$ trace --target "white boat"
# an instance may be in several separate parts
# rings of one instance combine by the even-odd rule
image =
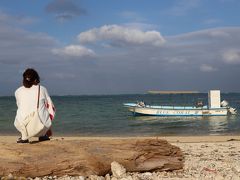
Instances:
[[[210,90],[208,96],[208,106],[203,106],[202,104],[198,104],[195,106],[157,106],[147,105],[146,106],[144,102],[134,103],[125,103],[124,106],[128,108],[129,111],[133,113],[133,115],[138,115],[159,116],[225,116],[231,114],[236,114],[236,109],[233,108],[229,106],[228,105],[227,101],[220,101],[220,91],[218,90]]]

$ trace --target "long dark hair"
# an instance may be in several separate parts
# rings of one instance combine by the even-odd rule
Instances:
[[[24,87],[29,88],[33,86],[31,85],[38,85],[36,84],[40,83],[40,78],[36,70],[32,69],[33,68],[28,68],[28,70],[27,68],[23,74],[23,83]]]

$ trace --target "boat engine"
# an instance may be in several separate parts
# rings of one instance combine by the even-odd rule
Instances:
[[[236,113],[237,115],[237,111],[236,108],[234,108],[230,107],[228,102],[225,100],[224,99],[221,103],[221,107],[227,107],[228,109],[229,114],[235,115]]]
[[[231,115],[237,114],[237,110],[234,108],[230,107],[228,110],[230,114],[233,114]]]
[[[225,100],[223,100],[221,103],[221,107],[226,107],[230,104]]]

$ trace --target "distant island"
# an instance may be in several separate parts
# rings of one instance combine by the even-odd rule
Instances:
[[[148,91],[149,94],[188,94],[199,93],[199,91]]]

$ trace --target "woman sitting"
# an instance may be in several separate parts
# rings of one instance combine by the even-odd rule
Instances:
[[[17,111],[14,124],[17,130],[21,133],[21,137],[17,140],[17,143],[27,143],[29,142],[28,138],[30,138],[28,134],[27,125],[29,122],[29,115],[37,110],[42,123],[46,129],[46,130],[42,132],[36,132],[36,134],[38,133],[39,141],[50,140],[49,138],[52,134],[51,129],[52,121],[54,117],[55,113],[55,109],[51,99],[45,87],[39,85],[40,81],[40,78],[37,72],[33,69],[26,69],[26,70],[23,74],[23,86],[19,87],[15,92],[16,102],[18,108]]]

